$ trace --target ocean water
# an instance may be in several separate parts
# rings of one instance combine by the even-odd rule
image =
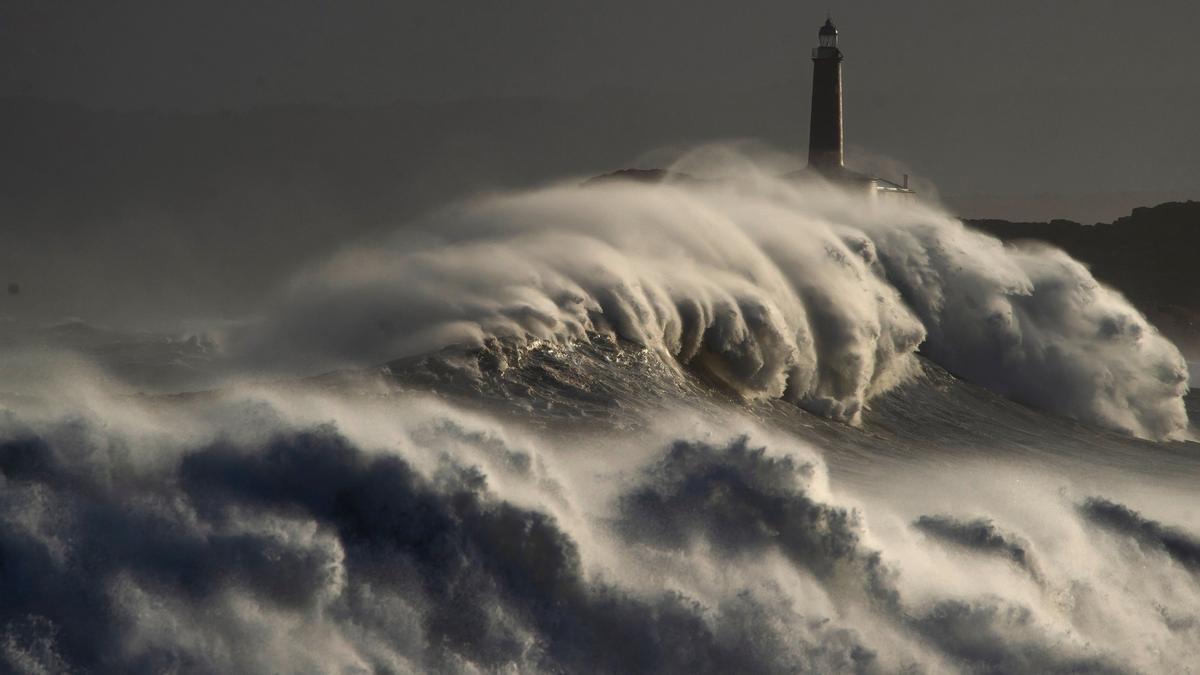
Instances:
[[[822,186],[794,186],[740,163],[734,175],[700,184],[581,187],[576,183],[460,204],[369,248],[342,251],[298,279],[256,318],[201,335],[171,337],[69,324],[6,327],[0,357],[0,661],[14,672],[652,672],[977,673],[1191,672],[1200,661],[1200,455],[1194,423],[1200,405],[1179,352],[1120,297],[1059,251],[1003,246],[925,205],[882,207]],[[684,158],[690,176],[707,163]]]
[[[568,348],[548,344],[444,350],[371,369],[289,383],[247,385],[192,395],[119,397],[77,387],[70,405],[8,399],[1,445],[4,658],[16,670],[334,672],[602,671],[607,672],[1185,672],[1197,662],[1200,631],[1200,456],[1193,442],[1155,443],[1040,412],[963,381],[923,358],[911,379],[874,399],[857,427],[775,400],[749,402],[693,372],[665,365],[654,351],[601,336]]]

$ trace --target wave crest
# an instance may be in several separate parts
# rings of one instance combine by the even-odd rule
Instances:
[[[1098,284],[1084,267],[1059,251],[1038,247],[1007,247],[927,205],[883,204],[824,185],[791,182],[745,162],[715,181],[685,180],[655,184],[613,181],[479,197],[400,230],[380,246],[349,249],[296,282],[279,309],[236,341],[241,356],[259,363],[305,365],[310,368],[379,362],[456,343],[480,344],[489,338],[579,340],[598,330],[653,349],[667,362],[692,367],[746,398],[784,397],[816,413],[854,423],[868,400],[912,373],[917,348],[951,371],[1018,400],[1067,416],[1149,438],[1179,437],[1185,430],[1186,365],[1178,351],[1117,293]],[[704,172],[692,163],[690,176]]]

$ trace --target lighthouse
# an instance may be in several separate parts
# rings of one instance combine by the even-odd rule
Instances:
[[[844,154],[842,54],[839,45],[839,32],[829,16],[818,32],[818,46],[812,49],[813,73],[809,136],[808,168],[792,173],[792,177],[830,182],[847,188],[862,189],[872,198],[879,197],[909,199],[916,193],[909,188],[907,175],[898,183],[852,170],[846,167]]]
[[[824,173],[835,174],[844,169],[844,158],[842,72],[843,55],[838,46],[838,29],[828,17],[818,34],[819,46],[812,49],[813,73],[809,144],[809,168]]]
[[[819,45],[812,49],[813,73],[809,136],[808,167],[784,173],[781,178],[809,184],[830,185],[874,199],[909,201],[915,198],[915,191],[909,187],[908,175],[904,174],[902,182],[895,182],[879,177],[859,172],[846,167],[844,158],[842,53],[839,46],[839,31],[828,16],[818,32]],[[660,169],[626,169],[594,178],[588,182],[615,179],[659,182],[673,176],[671,171]],[[696,180],[692,177],[674,174],[675,179]]]

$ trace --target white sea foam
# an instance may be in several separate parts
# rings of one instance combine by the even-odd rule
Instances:
[[[716,416],[684,410],[634,434],[540,434],[422,397],[333,394],[318,387],[272,386],[238,390],[167,404],[93,394],[50,405],[27,400],[0,419],[0,562],[0,661],[7,669],[33,671],[194,670],[255,673],[289,671],[518,672],[1178,672],[1200,659],[1200,541],[1186,500],[1166,489],[1147,497],[1144,483],[1105,478],[1100,496],[1085,481],[1048,468],[990,461],[916,466],[850,487],[831,482],[819,449],[729,411]]]
[[[230,342],[246,363],[313,370],[366,364],[490,337],[565,340],[604,330],[653,349],[666,360],[705,371],[746,397],[785,397],[814,412],[855,423],[869,397],[903,379],[918,348],[956,374],[1052,412],[1148,438],[1180,437],[1186,428],[1187,367],[1177,349],[1116,292],[1097,283],[1082,265],[1051,248],[1007,246],[967,227],[931,205],[871,201],[821,183],[793,181],[731,152],[710,150],[686,156],[673,170],[690,177],[655,185],[623,181],[583,185],[574,182],[525,192],[481,196],[401,229],[381,246],[350,248],[298,280],[265,319]]]

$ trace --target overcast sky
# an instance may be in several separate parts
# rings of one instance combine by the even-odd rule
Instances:
[[[901,1],[705,0],[133,0],[0,0],[0,98],[19,95],[107,109],[211,112],[297,103],[369,105],[397,102],[461,101],[452,114],[436,115],[423,132],[457,144],[470,137],[521,149],[503,158],[501,177],[511,179],[522,161],[536,160],[548,175],[582,166],[608,170],[660,146],[751,137],[802,156],[807,140],[810,51],[828,8],[841,30],[845,63],[847,150],[856,168],[896,177],[911,172],[924,194],[940,193],[957,213],[1033,220],[1061,216],[1092,222],[1118,217],[1138,205],[1200,196],[1200,136],[1194,129],[1200,114],[1200,2],[1180,0]],[[506,125],[512,116],[496,102],[530,98],[521,114],[530,128],[594,129],[569,148],[548,133],[528,137]]]
[[[562,96],[615,87],[655,90],[716,90],[749,87],[790,79],[807,66],[807,51],[828,7],[842,30],[850,84],[862,91],[951,89],[965,91],[1074,87],[1130,90],[1167,88],[1200,92],[1199,2],[1098,0],[967,2],[960,0],[911,0],[903,2],[640,0],[523,0],[511,1],[409,0],[401,2],[346,0],[111,0],[103,3],[62,0],[6,0],[0,4],[0,95],[26,94],[108,107],[170,107],[204,109],[286,102],[368,102],[496,96]]]
[[[0,271],[40,293],[36,310],[59,314],[124,311],[148,315],[162,306],[191,315],[229,315],[245,309],[247,289],[265,289],[347,239],[381,230],[469,192],[654,164],[653,152],[716,140],[753,138],[802,158],[807,143],[810,51],[828,7],[841,30],[845,54],[847,156],[853,168],[897,180],[910,173],[919,192],[963,216],[1039,220],[1063,216],[1090,223],[1115,219],[1136,206],[1200,197],[1200,67],[1200,2],[899,0],[890,2],[645,0],[413,0],[405,2],[347,0],[0,0],[0,183]],[[348,104],[344,107],[261,108],[284,103]],[[209,114],[146,114],[147,107]],[[95,110],[42,103],[47,100],[82,104]]]

